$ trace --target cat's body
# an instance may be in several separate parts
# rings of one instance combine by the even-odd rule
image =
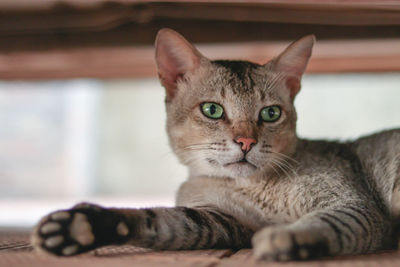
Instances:
[[[163,30],[158,35],[156,56],[161,82],[166,89],[167,127],[171,146],[181,162],[189,167],[190,178],[179,189],[176,208],[134,209],[109,209],[89,204],[81,204],[71,209],[53,213],[43,219],[33,233],[32,240],[36,247],[60,255],[72,255],[90,250],[103,245],[126,243],[157,249],[243,248],[253,245],[255,256],[260,259],[284,260],[303,259],[342,254],[365,253],[393,246],[397,240],[393,235],[400,215],[400,130],[387,131],[347,143],[302,140],[296,137],[296,113],[292,102],[300,87],[300,80],[311,54],[314,37],[308,36],[294,43],[277,58],[263,66],[241,61],[209,61],[178,34],[170,30]]]

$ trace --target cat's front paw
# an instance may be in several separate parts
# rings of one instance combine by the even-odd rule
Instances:
[[[252,240],[253,246],[253,253],[256,259],[260,260],[279,261],[306,260],[326,256],[329,254],[327,243],[323,237],[319,233],[305,230],[290,230],[284,227],[266,227],[255,234]]]
[[[105,208],[95,205],[86,203],[82,203],[75,206],[71,209],[56,211],[43,218],[36,227],[33,232],[31,237],[31,241],[34,247],[39,250],[62,256],[70,256],[82,253],[96,248],[105,245],[122,242],[129,236],[129,230],[122,217]]]

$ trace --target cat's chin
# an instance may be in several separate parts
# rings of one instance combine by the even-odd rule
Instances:
[[[238,178],[238,177],[243,178],[253,175],[257,170],[257,167],[251,163],[245,160],[240,160],[240,161],[229,163],[222,165],[230,172],[230,176]]]

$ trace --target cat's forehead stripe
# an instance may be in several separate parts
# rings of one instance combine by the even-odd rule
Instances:
[[[242,96],[252,94],[258,92],[262,102],[271,93],[273,88],[278,84],[282,77],[281,75],[275,73],[268,68],[268,66],[263,66],[246,61],[216,60],[218,61],[213,61],[214,65],[221,70],[217,71],[219,80],[228,85],[229,91],[236,95],[240,95]],[[225,99],[226,92],[226,88],[222,86],[219,88],[221,97]]]
[[[250,62],[242,61],[231,61],[219,60],[212,62],[217,66],[226,69],[226,82],[230,85],[231,89],[234,94],[246,94],[254,92],[254,86],[255,82],[252,74],[253,72],[259,65]],[[225,92],[221,92],[221,96],[225,96]]]

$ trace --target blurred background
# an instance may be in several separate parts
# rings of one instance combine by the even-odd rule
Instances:
[[[263,64],[280,52],[292,41],[313,32],[318,38],[307,73],[302,80],[302,90],[295,102],[298,113],[298,134],[304,138],[349,140],[377,131],[400,126],[400,5],[385,1],[329,1],[328,5],[319,1],[133,1],[128,0],[102,1],[0,0],[0,228],[30,227],[43,215],[51,210],[69,207],[79,201],[93,201],[108,206],[142,207],[157,206],[173,206],[176,189],[186,179],[186,169],[180,165],[168,146],[165,130],[164,92],[157,79],[153,55],[153,42],[159,28],[168,27],[175,29],[196,45],[203,54],[212,59],[246,59]]]

